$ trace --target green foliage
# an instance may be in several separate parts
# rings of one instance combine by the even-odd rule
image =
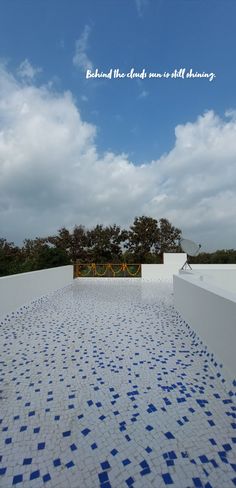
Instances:
[[[11,242],[7,242],[6,239],[0,238],[0,276],[4,276],[21,272],[20,269],[20,257],[19,255],[20,249]]]
[[[180,252],[180,248],[179,241],[181,237],[181,230],[173,226],[172,225],[167,219],[166,219],[161,218],[159,222],[159,240],[156,245],[156,251],[160,251],[158,252],[162,254],[165,252]]]
[[[7,242],[5,238],[0,238],[0,276],[37,270],[66,265],[74,262],[103,264],[110,263],[162,263],[163,252],[181,252],[179,245],[179,240],[181,236],[181,230],[175,227],[166,219],[159,220],[145,216],[135,218],[129,230],[125,230],[116,225],[105,226],[98,225],[89,230],[80,225],[70,231],[64,227],[58,230],[57,235],[44,237],[46,238],[25,239],[21,248],[16,246],[11,242]],[[212,253],[201,253],[197,256],[191,258],[191,263],[209,264],[220,263],[236,263],[236,250],[232,249],[227,250],[223,249]]]
[[[4,276],[18,273],[22,273],[32,271],[70,264],[70,259],[66,252],[63,249],[52,247],[46,243],[47,239],[36,238],[35,240],[26,239],[21,249],[17,247],[12,243],[7,243],[6,239],[0,239],[0,276]]]
[[[128,250],[129,255],[133,261],[144,263],[158,263],[162,262],[162,256],[164,252],[179,252],[179,240],[181,236],[181,232],[180,229],[176,228],[166,219],[160,219],[160,221],[150,217],[142,216],[140,217],[136,217],[133,224],[130,228],[128,235],[128,240],[125,246]]]
[[[114,225],[112,226],[104,227],[101,225],[97,225],[95,228],[88,232],[88,253],[90,260],[97,263],[120,262],[122,259],[122,254],[121,243],[125,240],[127,233],[126,231],[122,231],[119,226]]]
[[[232,249],[227,250],[223,249],[224,250],[218,250],[212,253],[199,253],[199,255],[191,258],[191,263],[196,264],[236,264],[236,250]]]
[[[125,245],[129,252],[133,258],[133,262],[137,259],[137,262],[146,262],[146,257],[151,254],[155,247],[156,243],[159,239],[159,234],[158,221],[150,217],[143,216],[139,217],[135,217],[133,225],[132,224],[128,233],[128,239]]]
[[[64,250],[55,248],[43,247],[40,251],[38,255],[37,262],[37,269],[45,269],[55,267],[62,266],[70,264],[70,259],[69,257]]]

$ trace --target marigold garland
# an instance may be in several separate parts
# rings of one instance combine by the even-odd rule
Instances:
[[[75,276],[81,277],[85,277],[87,276],[92,272],[94,276],[103,277],[106,275],[107,271],[111,271],[114,277],[120,273],[123,272],[123,273],[127,272],[129,276],[133,276],[131,277],[137,276],[141,269],[141,265],[139,264],[130,264],[129,267],[126,263],[118,264],[100,264],[96,265],[96,263],[85,265],[87,264],[76,264],[75,267]],[[133,273],[129,268],[134,266],[138,266],[136,271]],[[88,271],[84,273],[82,272],[82,268],[88,268]],[[98,272],[101,267],[105,268],[104,272]],[[119,266],[118,270],[114,270],[114,266]]]

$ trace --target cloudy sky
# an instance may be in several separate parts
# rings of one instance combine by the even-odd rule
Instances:
[[[35,2],[11,0],[0,0],[1,13],[0,22],[0,236],[21,244],[24,238],[53,234],[61,227],[73,228],[76,223],[90,227],[98,223],[105,224],[116,223],[128,228],[135,216],[148,215],[158,219],[164,217],[182,229],[184,236],[201,243],[204,251],[222,248],[236,248],[236,109],[235,86],[236,68],[235,61],[236,33],[235,26],[236,0],[84,0],[39,0]],[[87,70],[96,71],[107,74],[112,70],[112,78],[86,78]],[[136,74],[145,70],[146,79],[126,77],[133,67]],[[215,74],[199,78],[186,78],[191,68],[193,73]],[[149,73],[170,73],[169,77],[149,78]],[[183,78],[170,77],[174,70],[185,70]],[[114,79],[115,68],[125,74],[124,78]]]

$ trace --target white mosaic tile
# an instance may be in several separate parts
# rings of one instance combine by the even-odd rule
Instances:
[[[234,393],[225,382],[215,359],[174,309],[172,285],[168,282],[146,283],[139,279],[77,279],[71,285],[37,301],[2,320],[0,331],[1,353],[0,486],[6,488],[13,486],[28,488],[91,488],[150,487],[159,488],[171,486],[178,488],[228,488],[236,486],[236,410]]]

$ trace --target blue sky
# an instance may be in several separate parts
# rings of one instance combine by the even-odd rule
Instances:
[[[114,221],[127,226],[136,215],[149,214],[158,218],[165,216],[192,238],[200,237],[208,250],[217,247],[235,247],[235,235],[230,227],[229,215],[235,198],[232,184],[234,180],[235,90],[236,66],[234,62],[236,4],[234,0],[63,0],[12,1],[1,0],[0,35],[0,58],[2,66],[2,93],[12,106],[17,94],[27,106],[30,89],[35,93],[34,103],[30,97],[32,108],[36,99],[44,100],[47,90],[48,114],[42,109],[41,115],[49,120],[53,117],[52,99],[56,97],[58,102],[64,100],[64,92],[70,92],[70,110],[76,110],[80,118],[77,131],[81,136],[87,156],[95,151],[97,158],[76,165],[84,168],[82,173],[76,170],[75,177],[81,192],[86,190],[85,171],[94,178],[96,164],[105,165],[104,174],[110,172],[110,180],[106,183],[112,191],[102,199],[98,189],[93,189],[89,202],[67,201],[60,188],[50,188],[48,174],[41,179],[47,182],[49,195],[55,195],[55,205],[51,202],[50,218],[37,214],[44,190],[37,194],[32,176],[36,164],[38,173],[43,176],[45,165],[40,166],[41,156],[25,145],[22,154],[22,171],[19,175],[19,186],[8,187],[8,203],[3,200],[2,229],[5,236],[18,241],[26,237],[54,231],[63,225],[84,224],[88,226],[98,221],[105,224]],[[148,72],[171,72],[176,68],[217,74],[212,82],[207,79],[166,79],[122,80],[85,79],[86,67],[105,72],[117,68],[126,73],[133,67],[138,72],[144,68]],[[116,192],[123,185],[124,172],[133,179],[135,191],[131,203],[127,201],[125,207],[131,211],[119,210],[118,194],[115,207]],[[0,115],[2,133],[10,145],[9,134],[14,134],[14,148],[19,130],[19,118],[7,120],[4,106]],[[232,130],[230,154],[216,163],[212,158],[230,144],[224,137]],[[66,154],[64,164],[60,163],[60,173],[75,167],[74,156]],[[214,183],[215,174],[221,168],[225,177],[224,164],[227,168],[228,181]],[[13,208],[21,209],[18,219],[32,223],[21,226],[15,225]],[[21,182],[27,165],[31,173],[28,184]],[[64,127],[74,140],[70,116]],[[10,180],[5,159],[4,183],[7,189]],[[143,176],[139,174],[145,164],[145,191],[140,187]],[[187,146],[192,148],[188,164],[184,151]],[[56,214],[56,202],[68,211]],[[199,139],[202,144],[201,161],[197,159]],[[202,191],[196,196],[195,180],[197,185],[202,181]],[[45,138],[46,147],[53,153],[53,143]],[[27,207],[32,189],[36,202]],[[121,166],[121,178],[117,184],[117,168]],[[224,225],[224,239],[217,230]],[[206,155],[205,167],[202,162],[205,147]],[[173,187],[179,191],[173,200]],[[71,192],[65,183],[64,193]],[[208,216],[203,223],[199,215]],[[190,177],[196,173],[196,167],[200,168],[195,178]],[[86,130],[94,134],[84,137]],[[7,157],[3,150],[1,162]],[[58,113],[53,120],[58,125]],[[215,205],[216,201],[221,203],[219,210]],[[112,162],[107,161],[108,153]],[[22,115],[22,125],[26,121]],[[217,146],[222,140],[222,148]],[[131,191],[125,187],[124,193]],[[183,191],[187,196],[184,202]],[[37,138],[37,133],[30,136]]]
[[[34,65],[42,67],[43,72],[38,81],[45,82],[54,77],[58,78],[58,88],[62,90],[71,90],[85,119],[99,126],[97,141],[98,147],[102,150],[110,149],[129,153],[136,164],[159,156],[170,149],[174,142],[174,129],[177,124],[193,121],[198,115],[208,109],[213,109],[219,114],[232,107],[235,99],[235,84],[236,66],[233,60],[232,48],[235,44],[235,28],[236,6],[235,1],[203,0],[150,0],[137,2],[133,0],[77,0],[71,1],[56,0],[31,2],[27,1],[18,1],[2,2],[2,13],[0,23],[0,35],[1,57],[9,60],[9,64],[14,70],[26,57]],[[74,67],[72,61],[76,41],[83,33],[85,26],[90,28],[87,45],[87,53],[94,67],[102,71],[117,67],[126,72],[133,67],[138,71],[144,68],[148,71],[172,71],[176,68],[187,67],[197,71],[216,72],[217,78],[211,83],[206,79],[184,80],[154,80],[147,79],[139,83],[133,80],[86,80],[83,71]],[[82,102],[81,96],[87,96],[88,102]]]

